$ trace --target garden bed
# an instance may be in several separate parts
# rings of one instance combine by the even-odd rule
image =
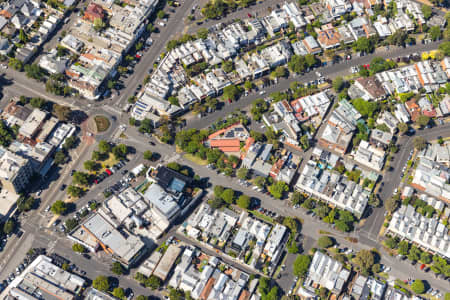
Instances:
[[[110,123],[108,118],[104,116],[100,115],[98,115],[94,117],[94,119],[96,126],[97,132],[104,132],[110,127]]]

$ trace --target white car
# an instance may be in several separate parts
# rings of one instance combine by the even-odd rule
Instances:
[[[398,190],[398,189],[397,187],[394,191],[394,194],[397,194]]]
[[[391,268],[389,266],[387,267],[382,271],[386,273],[390,272]]]
[[[263,90],[258,93],[261,95],[262,95],[266,93],[266,92],[267,91]]]

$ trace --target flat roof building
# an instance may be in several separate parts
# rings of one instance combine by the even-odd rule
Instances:
[[[42,126],[45,119],[47,115],[45,112],[38,109],[34,109],[32,113],[28,116],[23,125],[20,127],[19,131],[19,135],[20,135],[24,138],[33,139]]]
[[[20,156],[0,147],[0,181],[3,188],[9,191],[17,194],[22,191],[28,186],[29,180],[33,173],[32,166],[29,159]]]
[[[66,300],[76,299],[77,295],[81,292],[85,282],[83,278],[65,271],[59,267],[52,263],[52,259],[44,255],[40,255],[19,275],[17,276],[3,292],[0,296],[1,299],[7,299],[7,296],[11,296],[15,299],[43,299]]]
[[[131,266],[138,261],[141,256],[146,253],[146,246],[140,239],[140,238],[127,231],[125,235],[125,229],[122,228],[120,231],[103,217],[100,214],[96,213],[88,218],[81,226],[84,230],[94,237],[105,252],[112,255],[116,259],[126,266]]]
[[[154,271],[153,275],[157,276],[158,277],[164,282],[167,278],[175,263],[182,250],[182,249],[174,245],[170,245],[167,249],[164,255],[161,259],[156,268]]]

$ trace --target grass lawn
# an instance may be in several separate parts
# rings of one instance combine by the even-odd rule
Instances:
[[[204,160],[191,154],[185,154],[184,157],[185,158],[199,165],[203,166],[208,164],[207,160]]]
[[[102,167],[107,168],[114,165],[120,161],[111,153],[109,153],[109,155],[108,159],[105,160],[100,162],[102,166]]]
[[[250,212],[256,217],[273,224],[274,222],[274,220],[270,217],[263,214],[255,210],[249,210],[249,212]]]
[[[107,117],[100,115],[98,115],[94,117],[94,118],[96,125],[98,133],[99,132],[103,132],[107,130],[109,128],[110,124],[109,120]]]

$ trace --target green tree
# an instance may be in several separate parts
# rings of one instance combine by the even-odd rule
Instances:
[[[305,60],[306,66],[310,67],[310,68],[315,66],[320,62],[316,57],[316,56],[312,54],[308,54],[304,56]]]
[[[54,164],[58,165],[62,165],[62,164],[66,163],[66,162],[68,158],[64,151],[60,151],[62,150],[55,152],[54,163]]]
[[[408,259],[412,261],[418,261],[422,252],[417,246],[413,245],[410,249],[408,255]]]
[[[233,61],[229,60],[222,63],[222,68],[224,72],[229,73],[233,71],[234,70],[234,66]]]
[[[147,278],[145,282],[145,286],[151,288],[153,290],[159,289],[161,287],[162,283],[161,279],[154,275],[151,275],[151,276]]]
[[[166,15],[164,11],[162,10],[161,10],[157,12],[157,17],[160,19],[164,19]]]
[[[415,137],[413,141],[414,146],[417,150],[421,151],[421,150],[425,149],[425,148],[427,144],[426,140],[422,137],[418,136],[420,137]]]
[[[73,174],[73,184],[78,185],[85,185],[85,186],[89,184],[89,174],[82,172],[81,172],[78,171]]]
[[[140,122],[139,131],[139,132],[144,133],[152,133],[153,128],[152,121],[148,119],[145,119]]]
[[[244,180],[248,178],[248,174],[249,172],[247,168],[243,167],[239,169],[238,169],[237,173],[237,177]]]
[[[72,197],[76,198],[80,197],[83,193],[83,189],[77,186],[70,185],[67,189],[67,194]]]
[[[277,199],[281,199],[283,195],[283,193],[288,191],[289,189],[288,185],[284,182],[282,181],[278,181],[269,186],[269,191],[273,197]]]
[[[431,261],[431,256],[430,254],[426,252],[422,252],[420,257],[420,261],[425,264],[429,264]]]
[[[106,26],[105,22],[100,18],[95,18],[93,24],[93,26],[94,30],[98,32],[103,30]]]
[[[224,204],[224,202],[222,198],[220,197],[215,197],[208,202],[213,209],[217,209],[221,208]]]
[[[293,205],[295,205],[303,203],[305,199],[304,195],[300,192],[296,191],[292,194],[291,199],[291,201]]]
[[[3,232],[8,235],[12,233],[16,227],[16,224],[14,220],[13,219],[9,219],[4,223],[3,228]]]
[[[421,10],[425,19],[426,20],[427,20],[431,17],[432,13],[432,10],[430,6],[426,5],[422,5]]]
[[[148,160],[152,160],[153,158],[153,152],[152,152],[149,150],[148,150],[144,152],[143,155],[144,159]]]
[[[411,284],[411,288],[414,293],[419,294],[423,294],[425,291],[425,286],[423,281],[421,280],[417,280],[417,279]]]
[[[125,158],[128,153],[128,147],[124,144],[119,144],[112,148],[112,152],[116,159],[121,159]]]
[[[253,182],[256,186],[260,188],[264,188],[266,184],[266,178],[260,176],[256,177],[253,181]]]
[[[424,115],[420,115],[418,119],[417,120],[417,124],[421,126],[422,127],[424,127],[429,124],[430,120],[430,118],[429,117]]]
[[[300,278],[304,278],[306,276],[311,260],[310,256],[306,255],[298,255],[293,264],[293,271],[294,275],[300,277]]]
[[[214,193],[215,197],[221,197],[224,190],[224,187],[219,185],[215,185],[213,191],[214,189]]]
[[[197,31],[197,37],[201,39],[206,39],[208,35],[208,29],[204,28],[199,28]]]
[[[99,152],[102,154],[109,154],[107,153],[111,152],[111,146],[106,140],[102,140],[99,142],[98,149],[99,147]]]
[[[354,259],[355,264],[358,265],[359,268],[362,273],[367,274],[367,272],[371,269],[375,262],[375,258],[373,253],[369,250],[363,250],[359,251]]]
[[[286,68],[282,66],[278,66],[271,74],[271,78],[273,79],[285,77],[288,75],[287,69]]]
[[[124,274],[125,270],[121,263],[116,261],[115,263],[114,261],[111,267],[111,270],[114,274],[119,275],[120,275]]]
[[[248,209],[250,207],[251,201],[250,197],[246,195],[242,195],[238,198],[237,203],[237,204],[240,208],[244,209]]]
[[[310,146],[309,139],[307,135],[302,135],[300,138],[300,143],[302,147],[303,150],[307,150]]]
[[[300,55],[293,55],[288,63],[288,66],[291,71],[297,73],[303,73],[306,68],[306,64],[305,57]]]
[[[221,195],[221,197],[225,202],[229,204],[233,204],[234,200],[234,190],[230,189],[225,189]]]
[[[43,81],[41,80],[44,79],[45,74],[44,71],[39,65],[35,64],[28,64],[30,65],[25,65],[24,69],[26,73],[27,77],[35,79],[39,81]],[[30,104],[34,107],[35,107],[32,103]],[[40,98],[35,98],[38,99],[42,99]],[[45,99],[44,102],[45,104]]]
[[[69,120],[72,113],[72,110],[67,106],[61,105],[54,103],[52,109],[52,113],[61,121],[67,121]]]
[[[365,101],[365,100],[361,98],[357,98],[352,101],[352,104],[357,111],[364,117],[372,117],[374,114],[378,109],[378,104],[377,102],[373,102]]]
[[[67,204],[64,202],[60,200],[56,200],[51,207],[51,211],[56,215],[64,215],[67,211]]]
[[[72,250],[75,252],[80,253],[84,253],[86,250],[84,246],[78,243],[76,243],[72,245]]]
[[[17,207],[20,212],[29,211],[33,208],[36,202],[36,200],[34,197],[30,196],[26,197],[27,196],[21,196],[17,201]]]
[[[247,80],[247,81],[244,82],[244,88],[248,91],[249,91],[253,88],[253,84],[252,82]]]
[[[110,284],[108,279],[106,276],[100,275],[93,280],[92,285],[94,288],[100,291],[106,292],[109,290],[110,286]]]
[[[70,232],[78,226],[78,222],[77,219],[73,218],[70,218],[65,221],[65,226],[68,232]]]
[[[121,299],[125,299],[125,294],[124,289],[120,287],[116,287],[115,289],[114,287],[113,293],[112,293],[114,297]]]
[[[439,26],[432,26],[429,31],[431,39],[434,41],[439,40],[442,38],[442,32]]]
[[[335,78],[332,83],[333,88],[335,91],[337,93],[341,92],[345,86],[345,82],[342,77],[339,76]]]
[[[169,288],[169,296],[170,300],[180,300],[184,299],[184,293],[180,290],[172,288]]]
[[[230,86],[226,86],[223,90],[223,98],[225,99],[229,99],[233,100],[233,101],[237,99],[240,93],[239,88],[234,85],[228,85]]]
[[[402,122],[398,124],[397,127],[400,133],[403,134],[408,131],[408,125],[406,123]]]
[[[19,34],[19,39],[21,42],[25,44],[26,42],[27,44],[28,38],[28,37],[26,33],[25,33],[23,29],[20,29]]]
[[[448,41],[444,42],[440,43],[440,44],[438,48],[442,51],[445,56],[450,56],[450,41]]]
[[[387,247],[391,248],[389,249],[393,249],[397,248],[398,244],[397,240],[396,239],[391,237],[391,238],[386,239],[385,243]]]
[[[288,252],[292,254],[296,254],[300,251],[299,250],[298,246],[295,240],[293,239],[289,242],[288,247]]]
[[[330,237],[326,236],[322,236],[318,239],[317,243],[318,247],[323,248],[328,248],[334,245],[334,243],[332,239]]]
[[[405,240],[401,241],[398,245],[398,253],[401,255],[407,255],[409,251],[409,243],[406,241]]]
[[[78,140],[76,136],[72,136],[67,138],[66,138],[64,143],[63,146],[64,149],[67,150],[74,148],[76,146],[77,140]]]
[[[23,63],[19,60],[15,58],[10,58],[8,64],[8,66],[17,71],[22,71],[23,69]]]
[[[362,51],[368,53],[372,53],[374,49],[374,45],[372,44],[370,40],[364,37],[360,37],[355,43],[355,45],[354,47],[356,51]]]
[[[136,299],[137,300],[148,300],[148,297],[143,295],[138,295]]]
[[[85,169],[89,171],[95,171],[99,169],[100,165],[96,162],[91,160],[88,160],[83,163]]]

